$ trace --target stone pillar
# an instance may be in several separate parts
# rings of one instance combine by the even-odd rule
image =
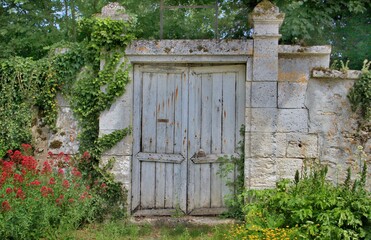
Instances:
[[[116,100],[109,108],[101,113],[99,119],[99,135],[101,136],[112,133],[116,130],[120,130],[132,126],[132,102],[133,86],[131,81],[126,86],[126,90],[124,94],[118,98]],[[106,164],[110,159],[114,158],[115,160],[113,167],[111,171],[115,178],[115,180],[121,182],[127,191],[130,192],[131,171],[130,166],[131,166],[132,146],[132,136],[130,135],[119,142],[111,149],[102,154],[102,165]],[[114,20],[118,20],[125,21],[129,20],[129,16],[125,12],[125,8],[117,3],[111,3],[102,8],[102,14],[97,17],[108,18]],[[104,60],[101,60],[101,69],[103,69],[105,64]],[[129,211],[130,199],[128,195],[128,209]],[[103,86],[102,91],[106,90]],[[121,67],[129,67],[124,65]],[[131,72],[129,76],[133,76]]]
[[[246,187],[251,188],[262,188],[274,186],[276,179],[276,159],[280,154],[280,140],[277,134],[278,108],[277,98],[278,88],[278,41],[281,36],[279,33],[279,28],[282,23],[284,18],[284,14],[279,12],[279,8],[267,0],[263,0],[254,9],[251,15],[254,30],[253,39],[254,38],[252,79],[249,96],[250,100],[246,110],[246,123],[245,170],[245,178]]]

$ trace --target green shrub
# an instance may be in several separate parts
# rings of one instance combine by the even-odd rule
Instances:
[[[267,233],[284,234],[277,229],[287,229],[286,233],[287,239],[292,239],[296,237],[302,239],[370,239],[371,219],[371,202],[370,193],[365,190],[365,186],[367,170],[367,166],[365,162],[362,172],[358,179],[351,184],[350,179],[350,169],[348,172],[348,177],[344,184],[340,186],[336,186],[326,180],[327,167],[319,164],[313,165],[309,171],[304,171],[300,178],[297,172],[295,181],[285,180],[279,181],[275,189],[257,190],[250,190],[246,192],[244,196],[247,202],[243,208],[246,224],[239,231],[238,237],[232,237],[237,235],[235,226],[231,231],[229,239],[240,239],[249,236],[249,239],[257,239],[252,236],[257,236],[261,239],[274,239],[266,235]]]

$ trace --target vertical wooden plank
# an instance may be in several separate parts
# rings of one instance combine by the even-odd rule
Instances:
[[[220,165],[219,163],[215,163],[211,164],[211,172],[210,176],[211,180],[211,200],[210,207],[223,207],[222,200],[223,196],[222,195],[222,180],[219,174],[218,173]]]
[[[155,178],[155,186],[151,186],[149,187],[155,188],[155,207],[158,209],[164,208],[165,206],[165,179],[166,175],[165,168],[166,163],[161,163],[157,162],[155,168],[156,177]],[[148,180],[150,179],[146,179],[147,185],[151,185],[151,181]]]
[[[143,72],[143,86],[142,103],[143,101],[142,109],[143,107],[142,116],[142,152],[156,152],[156,113],[157,91],[157,74],[153,73],[149,73]]]
[[[167,163],[165,169],[165,198],[164,207],[167,208],[172,208],[177,206],[174,206],[174,186],[174,180],[175,176],[174,167],[175,164],[169,163]]]
[[[156,180],[155,175],[156,167],[156,163],[146,162],[142,162],[141,167],[141,208],[143,209],[150,208],[154,208],[155,206],[155,188],[154,184],[155,182]],[[149,183],[153,183],[153,184],[149,184]]]
[[[236,121],[235,123],[236,113],[235,105],[236,83],[236,74],[232,72],[223,74],[223,109],[222,116],[223,120],[222,131],[222,153],[230,154],[234,153],[235,141],[235,127]]]
[[[157,113],[156,126],[156,153],[166,153],[166,147],[167,141],[166,137],[167,129],[167,124],[169,123],[158,121],[158,119],[166,119],[168,115],[168,106],[167,102],[168,96],[168,88],[167,84],[169,83],[168,78],[170,74],[161,72],[156,75],[158,76],[157,83],[157,100],[156,109]],[[165,180],[166,176],[165,171],[165,163],[156,163],[156,171],[155,194],[156,208],[164,208],[165,200]]]
[[[157,73],[158,80],[157,81],[157,100],[156,105],[157,119],[155,119],[156,123],[155,127],[156,129],[156,152],[159,153],[165,153],[166,139],[166,131],[167,125],[168,123],[160,121],[157,120],[162,119],[167,119],[167,112],[168,108],[167,101],[167,82],[168,74],[164,73]]]
[[[200,147],[200,128],[201,106],[201,80],[200,75],[196,74],[192,69],[189,79],[189,115],[188,144],[188,154],[189,158],[196,154]],[[201,185],[200,180],[200,166],[189,162],[188,172],[189,176],[188,196],[189,204],[189,211],[193,210],[195,207],[199,206]]]
[[[236,128],[236,108],[235,110],[236,104],[235,98],[236,90],[236,72],[223,73],[223,111],[222,116],[223,120],[222,129],[222,153],[231,154],[235,153],[235,148],[236,144],[235,141],[237,132],[235,132]],[[223,206],[225,203],[225,196],[233,191],[231,188],[224,183],[222,187],[222,193],[223,197],[222,200]],[[234,171],[227,175],[228,181],[234,181]]]
[[[168,123],[165,124],[166,128],[165,139],[165,152],[168,153],[173,153],[174,151],[174,120],[175,122],[174,115],[174,111],[175,83],[175,78],[180,75],[178,74],[180,73],[169,73],[167,76],[166,93],[165,98],[166,102],[165,104],[167,107],[166,115],[166,119],[168,119]]]
[[[174,144],[176,144],[174,137],[175,121],[175,107],[174,109],[175,101],[175,89],[176,79],[179,78],[180,73],[169,73],[167,79],[166,101],[167,107],[166,119],[170,121],[166,123],[165,148],[165,153],[174,153]],[[164,208],[172,208],[173,206],[174,177],[174,164],[168,162],[165,167],[165,173],[164,177],[165,179],[165,185]]]
[[[235,98],[236,104],[236,141],[235,139],[236,146],[234,147],[237,147],[238,143],[241,139],[240,133],[240,129],[245,119],[245,106],[246,86],[245,87],[246,79],[246,73],[245,68],[243,65],[239,65],[238,68],[238,72],[236,72],[237,76],[236,77],[236,94]]]
[[[133,152],[132,175],[132,179],[131,194],[132,198],[131,205],[131,210],[135,210],[139,206],[140,202],[140,162],[134,156],[140,151],[141,131],[141,120],[142,98],[142,66],[135,65],[134,67],[133,92],[134,90],[133,109]]]
[[[201,148],[205,151],[206,155],[211,153],[211,126],[212,121],[211,117],[212,117],[211,111],[212,101],[212,74],[207,73],[200,75],[202,76],[201,81],[202,86],[201,87],[202,94],[201,95]],[[210,207],[211,201],[211,183],[210,170],[211,164],[200,164],[200,175],[201,173],[200,184],[202,185],[202,189],[200,193],[200,207],[205,208]]]
[[[212,137],[212,143],[211,145],[212,153],[217,154],[222,153],[222,142],[221,144],[222,136],[222,119],[223,87],[223,77],[222,73],[213,73],[212,98],[212,131],[211,129]],[[211,207],[222,207],[222,183],[221,179],[217,174],[219,168],[219,164],[212,164],[211,171]]]
[[[187,199],[188,169],[188,147],[187,149],[188,143],[188,98],[189,76],[189,69],[185,68],[181,75],[180,86],[181,86],[178,91],[180,95],[179,98],[181,101],[181,127],[180,125],[181,131],[181,152],[183,156],[184,156],[186,160],[182,162],[180,166],[174,167],[174,172],[179,172],[179,174],[175,174],[175,176],[179,176],[175,189],[179,191],[177,194],[177,200],[175,200],[176,208],[178,204],[180,206],[178,207],[186,213],[187,211]]]
[[[157,97],[157,93],[158,75],[153,72],[143,72],[143,88],[142,103],[143,101],[142,109],[142,152],[156,152],[156,119],[157,115],[156,110]],[[151,208],[155,207],[156,171],[156,163],[142,162],[141,165],[141,208]],[[152,183],[154,184],[147,184]]]
[[[202,92],[201,101],[201,148],[204,150],[206,154],[210,154],[211,152],[211,145],[212,115],[212,74],[202,74],[201,81],[202,84],[201,89]]]

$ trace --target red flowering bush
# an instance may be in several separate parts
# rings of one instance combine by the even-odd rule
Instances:
[[[90,188],[82,178],[81,172],[70,161],[70,157],[63,154],[51,157],[46,161],[41,164],[31,156],[26,155],[29,151],[31,145],[22,145],[24,151],[7,151],[8,159],[0,161],[0,239],[28,239],[55,238],[56,234],[63,231],[76,228],[86,221],[91,220],[98,208],[96,203],[100,202],[99,198]]]

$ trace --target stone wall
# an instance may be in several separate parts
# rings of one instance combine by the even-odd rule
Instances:
[[[279,28],[284,16],[275,5],[263,6],[258,5],[255,9],[252,18],[254,25],[254,40],[230,40],[226,41],[206,40],[172,40],[150,41],[140,40],[134,41],[125,53],[133,65],[138,64],[246,64],[246,100],[245,123],[246,127],[245,140],[245,183],[247,188],[254,189],[271,187],[275,186],[276,181],[282,178],[293,178],[296,170],[301,170],[306,160],[318,159],[330,167],[329,178],[337,184],[344,180],[347,166],[351,166],[355,173],[360,170],[360,164],[355,155],[359,144],[355,136],[357,129],[357,115],[351,112],[347,96],[349,89],[360,75],[358,71],[349,71],[345,74],[341,72],[328,70],[331,50],[331,46],[318,46],[308,47],[279,45]],[[100,136],[133,125],[133,83],[127,86],[126,93],[122,96],[108,109],[102,113],[99,120]],[[54,153],[61,151],[72,154],[76,152],[78,145],[76,139],[78,128],[65,101],[59,96],[58,100],[60,113],[57,123],[58,131],[49,136],[48,146]],[[132,136],[128,136],[111,149],[103,154],[103,164],[114,157],[115,163],[112,171],[118,180],[130,191],[131,183]],[[371,162],[371,142],[369,139],[364,146]],[[62,142],[60,147],[51,149],[51,143]],[[368,188],[371,188],[371,167],[369,167]],[[132,78],[135,72],[131,72]]]

